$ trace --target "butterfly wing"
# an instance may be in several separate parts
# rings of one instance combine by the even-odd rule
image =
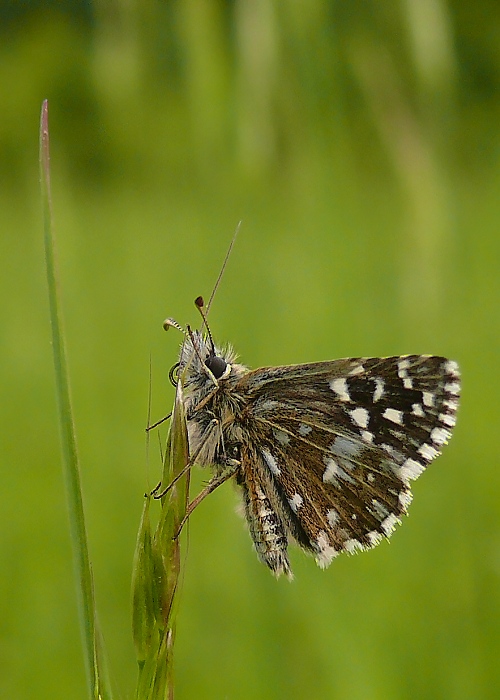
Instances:
[[[253,442],[244,442],[241,447],[240,457],[241,467],[237,474],[237,481],[242,489],[245,514],[249,529],[258,558],[271,569],[276,576],[283,574],[292,577],[287,551],[290,528],[285,525],[289,520],[287,510],[283,510],[282,499],[265,464],[261,450]]]
[[[416,479],[449,439],[455,420],[460,384],[457,364],[442,357],[413,355],[384,358],[356,358],[311,364],[259,369],[245,374],[235,389],[245,395],[246,408],[240,419],[248,439],[243,448],[240,482],[243,487],[250,530],[260,556],[276,573],[286,573],[286,535],[314,554],[318,564],[324,568],[342,551],[353,552],[371,547],[390,535],[411,501],[410,480]],[[262,555],[263,531],[269,530],[272,521],[273,536],[279,529],[280,571]],[[257,505],[263,503],[261,518]]]

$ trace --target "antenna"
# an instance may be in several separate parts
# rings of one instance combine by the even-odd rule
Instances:
[[[208,337],[211,345],[212,353],[215,357],[215,346],[207,320],[206,315],[207,311],[205,309],[204,301],[202,296],[198,296],[195,300],[195,305],[199,312],[203,320],[202,329],[204,325],[207,331]]]
[[[243,222],[239,221],[234,232],[220,271],[211,294],[207,305],[205,306],[203,297],[200,296],[195,299],[195,304],[202,318],[202,324],[199,332],[201,335],[206,327],[211,349],[210,358],[221,359],[216,357],[216,351],[215,346],[207,320],[210,307],[220,283],[242,223]],[[194,353],[198,358],[202,366],[206,367],[209,371],[210,375],[214,378],[213,370],[201,356],[200,351],[195,340],[195,336],[189,325],[185,329],[176,321],[169,317],[163,323],[164,331],[172,327],[182,332],[185,337],[189,337],[193,348]],[[179,365],[177,364],[171,369],[170,376],[171,382],[173,379],[173,372]]]
[[[185,335],[188,334],[186,330],[182,328],[178,322],[173,319],[169,317],[163,322],[163,327],[166,331],[171,327],[175,328],[180,331]]]
[[[237,225],[226,254],[220,271],[206,307],[204,321],[206,326],[206,315],[207,317],[214,297],[219,285],[227,264],[230,255],[238,234],[241,227],[242,221],[240,220]]]
[[[172,327],[182,332],[185,337],[189,337],[192,344],[193,350],[203,366],[204,361],[199,352],[192,329],[188,324],[185,329],[175,320],[169,317],[163,323],[164,330],[167,331]],[[179,366],[179,362],[169,371],[169,376],[172,383],[173,383],[173,371]],[[214,346],[210,331],[209,332],[209,338],[214,351]],[[201,304],[203,307],[203,300],[201,296],[194,302],[196,303],[201,300]],[[201,316],[205,319],[203,312]],[[215,350],[213,354],[215,355]]]

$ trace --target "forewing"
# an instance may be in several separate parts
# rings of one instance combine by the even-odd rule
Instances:
[[[244,377],[236,389],[245,394],[247,408],[245,412],[246,428],[254,437],[279,499],[290,534],[304,547],[313,551],[320,566],[327,566],[338,552],[369,548],[391,533],[412,499],[408,481],[418,477],[450,437],[458,404],[459,378],[457,364],[442,357],[413,355],[384,358],[357,358],[330,362],[255,370]]]

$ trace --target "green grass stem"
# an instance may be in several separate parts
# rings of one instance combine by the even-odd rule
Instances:
[[[105,674],[99,674],[99,666],[102,661],[102,652],[98,651],[101,647],[96,634],[96,617],[92,576],[88,548],[74,424],[71,403],[59,290],[53,223],[50,178],[50,159],[48,113],[48,103],[46,99],[42,104],[40,130],[40,176],[42,200],[46,267],[57,401],[62,453],[62,460],[65,482],[77,593],[79,616],[83,646],[88,695],[93,700],[110,700],[112,696]]]

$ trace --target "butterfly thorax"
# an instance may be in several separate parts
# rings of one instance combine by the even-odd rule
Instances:
[[[236,356],[231,347],[220,348],[212,345],[200,332],[194,332],[182,345],[179,361],[179,374],[183,376],[184,399],[189,437],[190,455],[196,455],[195,461],[202,466],[211,465],[224,468],[234,456],[237,446],[241,440],[241,432],[236,423],[236,417],[240,416],[244,407],[245,399],[236,389],[238,383],[245,374],[249,372],[248,368],[235,362]]]

